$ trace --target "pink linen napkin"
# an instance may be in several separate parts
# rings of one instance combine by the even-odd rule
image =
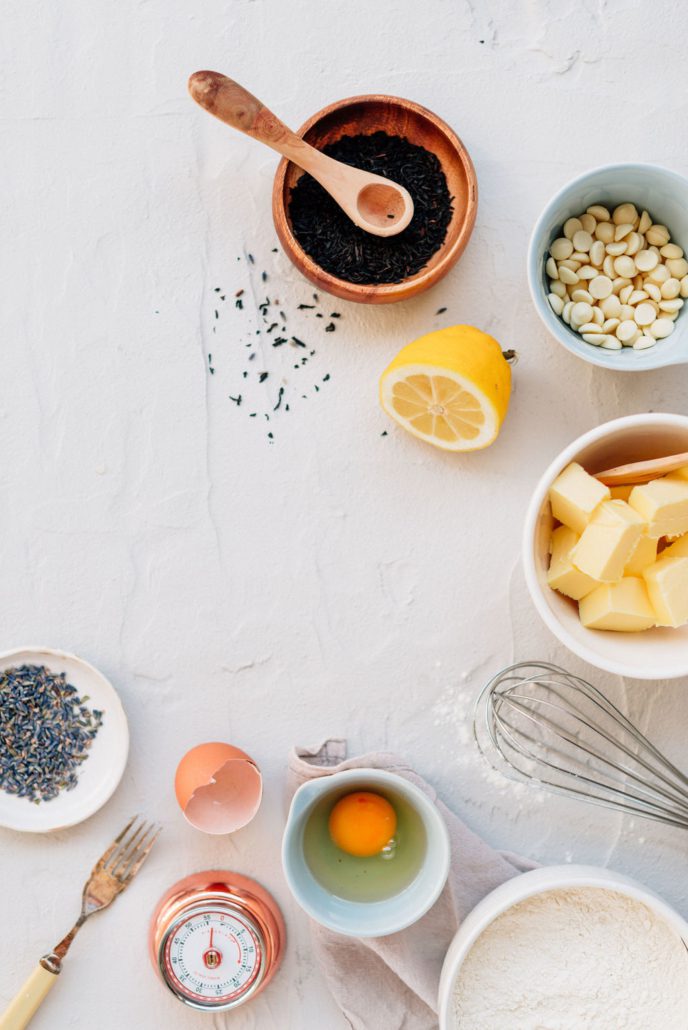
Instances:
[[[391,753],[373,753],[346,760],[346,740],[330,739],[315,749],[295,748],[289,757],[289,787],[292,794],[304,781],[346,769],[359,768],[383,768],[398,774],[418,786],[435,802],[448,828],[451,848],[451,865],[447,883],[437,902],[423,918],[405,930],[387,937],[360,939],[342,936],[311,921],[314,949],[333,996],[354,1030],[434,1030],[437,1026],[437,996],[440,972],[445,953],[460,923],[480,899],[504,881],[536,865],[510,853],[494,851],[438,799],[434,790],[399,758]]]

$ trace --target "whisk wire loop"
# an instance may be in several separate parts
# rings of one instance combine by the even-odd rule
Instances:
[[[482,753],[493,767],[516,781],[535,781],[553,792],[688,829],[688,777],[675,766],[604,693],[584,679],[546,662],[521,662],[504,669],[483,688],[476,703],[473,734]]]

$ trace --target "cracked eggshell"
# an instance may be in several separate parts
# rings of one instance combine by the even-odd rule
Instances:
[[[224,834],[233,832],[248,824],[257,812],[262,798],[262,777],[257,765],[250,756],[238,748],[222,742],[210,742],[195,746],[183,756],[177,768],[175,778],[175,793],[185,818],[195,828],[210,834]]]

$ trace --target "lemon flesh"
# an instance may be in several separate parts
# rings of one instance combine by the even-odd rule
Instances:
[[[428,334],[405,347],[383,373],[380,383],[380,399],[384,410],[410,433],[440,448],[453,451],[470,451],[488,446],[497,436],[507,411],[511,387],[511,370],[502,353],[500,345],[490,336],[470,326],[455,326]]]

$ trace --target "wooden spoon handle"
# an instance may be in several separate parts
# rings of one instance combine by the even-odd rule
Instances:
[[[677,470],[688,465],[688,452],[661,458],[632,463],[612,468],[595,474],[596,479],[608,486],[643,483]]]
[[[259,100],[239,84],[221,73],[210,71],[197,71],[191,75],[188,84],[189,93],[199,105],[223,122],[261,142],[304,167],[310,156],[309,152],[321,156],[301,139]]]

